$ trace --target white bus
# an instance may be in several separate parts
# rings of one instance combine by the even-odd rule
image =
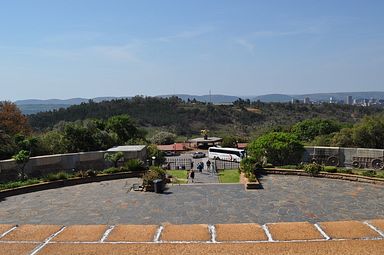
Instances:
[[[229,161],[240,162],[245,156],[245,150],[241,149],[232,148],[212,147],[211,146],[208,150],[208,157],[212,159],[225,160]]]

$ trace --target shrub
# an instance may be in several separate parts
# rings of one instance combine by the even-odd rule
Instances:
[[[143,184],[144,186],[151,185],[152,187],[154,179],[155,180],[158,179],[166,180],[165,179],[166,172],[163,170],[157,167],[153,167],[143,175]]]
[[[106,174],[115,173],[122,172],[122,168],[113,167],[109,167],[111,168],[104,169],[102,172]]]
[[[297,169],[297,165],[282,165],[284,166],[280,166],[279,168],[286,169]]]
[[[253,171],[257,162],[256,158],[248,157],[243,159],[242,159],[240,163],[240,170],[245,173]]]
[[[59,171],[61,172],[53,173],[49,173],[47,176],[43,177],[44,182],[45,181],[49,181],[62,180],[67,179],[73,176],[64,171]]]
[[[16,187],[26,186],[39,183],[41,181],[37,179],[26,179],[28,180],[20,181],[14,181],[6,183],[0,184],[0,190],[9,189],[18,188]]]
[[[372,170],[366,170],[368,171],[363,171],[361,174],[361,175],[369,177],[373,177],[376,176],[376,171]]]
[[[338,174],[339,173],[350,174],[354,173],[352,171],[352,169],[342,168],[341,168],[337,169]]]
[[[94,170],[90,170],[92,169],[86,171],[86,175],[89,177],[93,177],[97,176],[97,172]]]
[[[141,171],[145,169],[144,164],[144,162],[138,159],[130,159],[124,164],[124,168],[128,170],[129,171]]]
[[[294,164],[300,162],[304,148],[300,141],[294,134],[282,132],[272,132],[263,135],[258,138],[252,142],[247,146],[249,155],[257,159],[264,162],[266,159],[268,163],[280,166],[281,165]]]
[[[311,163],[304,165],[304,170],[307,174],[308,173],[313,176],[317,175],[320,171],[323,171],[324,167],[322,165],[315,163]]]
[[[254,173],[252,172],[247,172],[246,171],[245,176],[248,180],[250,182],[254,182],[256,181],[256,177]]]
[[[326,172],[331,173],[336,173],[337,171],[337,167],[333,166],[324,166],[324,169],[322,169]]]

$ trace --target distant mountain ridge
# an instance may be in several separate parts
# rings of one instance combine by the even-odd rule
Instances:
[[[269,94],[257,96],[235,96],[215,94],[209,95],[194,95],[184,94],[162,95],[157,96],[162,98],[176,96],[185,101],[196,99],[198,101],[205,102],[209,102],[217,104],[226,103],[231,103],[240,98],[243,99],[248,99],[252,101],[271,102],[288,102],[293,99],[302,100],[307,97],[312,101],[321,101],[328,102],[331,97],[335,100],[339,101],[342,100],[346,101],[347,96],[352,96],[352,98],[357,99],[372,98],[384,100],[384,92],[378,91],[373,91],[369,92],[349,92],[327,93],[300,94],[296,95],[278,94]],[[48,100],[32,99],[14,101],[20,108],[24,114],[31,114],[43,111],[47,111],[56,109],[69,107],[71,105],[86,103],[90,100],[97,102],[107,101],[115,99],[130,98],[132,97],[97,97],[92,99],[82,98],[74,98],[62,100],[63,99],[46,99]]]
[[[14,102],[18,105],[52,105],[56,104],[65,105],[71,105],[85,103],[91,100],[95,102],[109,101],[110,100],[122,98],[131,98],[129,97],[98,97],[90,99],[85,98],[81,98],[61,99],[45,99],[47,100],[41,99],[33,99],[19,100]]]

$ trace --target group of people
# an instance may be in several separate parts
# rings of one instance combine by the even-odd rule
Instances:
[[[216,172],[216,168],[214,162],[209,161],[211,160],[206,160],[208,161],[204,164],[204,162],[202,161],[197,164],[196,168],[201,174],[206,164],[206,168],[209,174],[210,172],[212,175]],[[193,162],[191,162],[191,168],[188,172],[187,180],[192,182],[194,184],[195,172],[193,168]]]

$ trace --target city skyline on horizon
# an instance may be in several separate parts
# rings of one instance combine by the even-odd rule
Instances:
[[[210,93],[236,96],[276,94],[294,95],[299,94],[372,91],[381,91],[384,83],[384,72],[380,71],[384,63],[384,2],[377,0],[367,2],[356,0],[327,1],[301,0],[288,1],[276,0],[270,2],[245,0],[236,2],[228,1],[199,1],[181,3],[173,0],[157,1],[145,0],[140,2],[117,0],[112,1],[94,0],[55,2],[44,0],[29,1],[17,0],[3,3],[0,13],[0,78],[1,100],[45,99],[88,98],[115,96],[191,94],[202,95]]]

